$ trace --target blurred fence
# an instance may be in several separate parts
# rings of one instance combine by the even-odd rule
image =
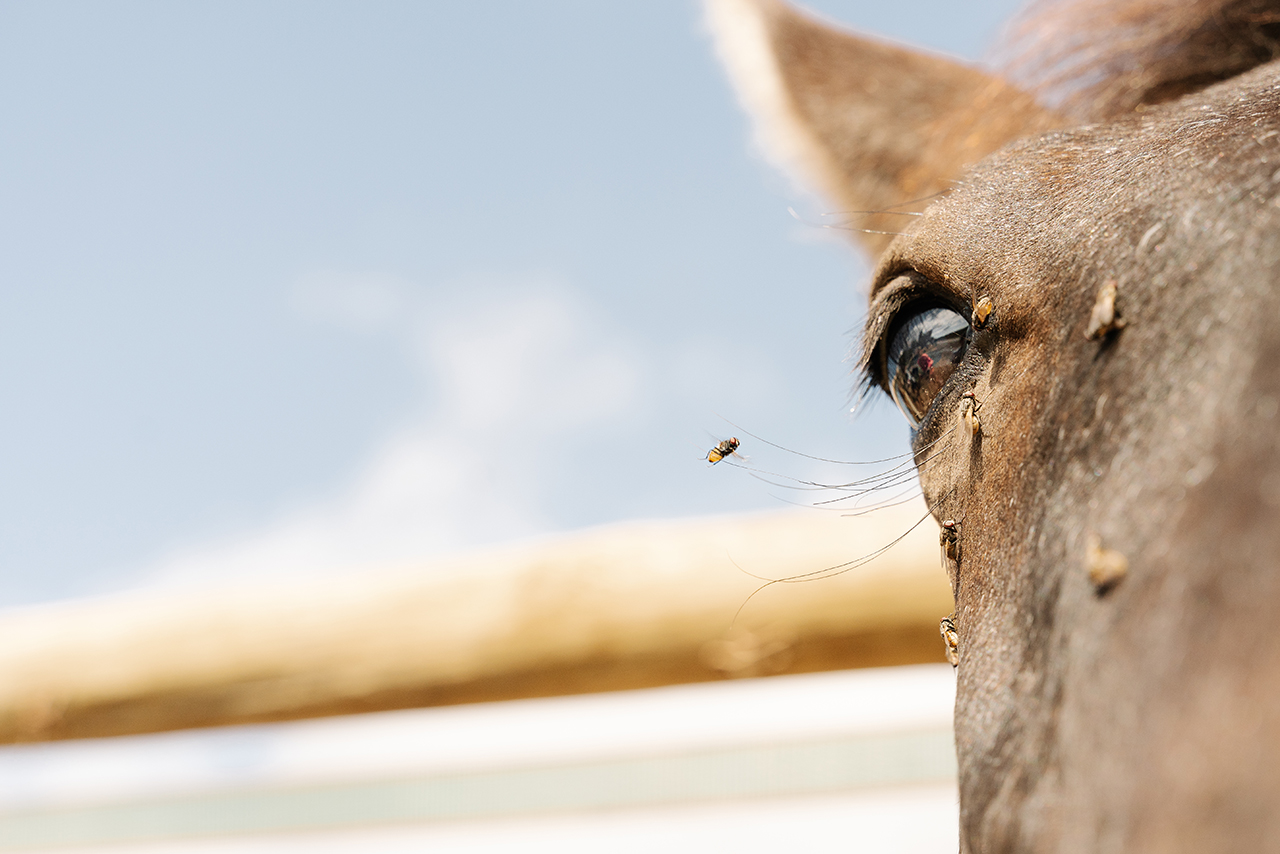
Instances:
[[[944,661],[937,621],[951,610],[950,592],[938,558],[937,528],[919,502],[862,516],[794,512],[617,525],[412,567],[387,568],[318,579],[302,578],[189,590],[151,591],[23,609],[0,616],[0,743],[128,734],[426,706],[616,690],[748,676]],[[902,537],[893,547],[869,561],[860,560]],[[801,577],[762,588],[765,579]]]

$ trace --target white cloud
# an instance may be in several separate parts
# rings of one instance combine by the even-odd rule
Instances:
[[[179,550],[158,563],[149,576],[158,583],[324,571],[416,559],[494,541],[531,535],[549,529],[539,479],[551,451],[578,430],[602,430],[635,410],[641,394],[641,361],[619,336],[562,287],[545,282],[515,286],[469,282],[466,295],[443,305],[388,277],[324,275],[305,279],[296,292],[299,310],[315,318],[363,333],[397,336],[420,371],[423,414],[373,448],[359,474],[332,494],[238,537]]]
[[[549,290],[499,298],[461,316],[427,317],[416,340],[423,367],[435,373],[443,391],[438,410],[459,431],[484,431],[517,427],[521,437],[588,425],[621,412],[635,396],[639,377],[634,357],[610,340],[583,308],[560,291]]]

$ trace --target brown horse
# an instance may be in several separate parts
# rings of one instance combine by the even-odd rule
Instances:
[[[948,542],[959,659],[956,734],[960,768],[962,849],[970,852],[1280,851],[1280,286],[1280,3],[1263,0],[1092,0],[1035,11],[1014,30],[1004,78],[839,30],[772,0],[712,0],[711,17],[723,55],[770,151],[845,210],[879,212],[849,217],[864,246],[878,254],[862,357],[867,382],[891,394],[911,423],[923,490]]]

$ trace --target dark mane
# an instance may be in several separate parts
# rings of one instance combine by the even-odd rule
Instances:
[[[1100,120],[1173,99],[1234,76],[1280,56],[1280,0],[1046,0],[1033,5],[1012,24],[995,59],[1008,79],[1038,93],[1045,103],[1078,120]]]

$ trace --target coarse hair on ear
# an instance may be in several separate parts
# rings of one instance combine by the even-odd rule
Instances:
[[[920,210],[917,201],[944,193],[969,165],[1013,139],[1059,125],[1058,117],[1003,80],[951,59],[860,36],[774,0],[707,0],[707,19],[721,57],[746,109],[754,117],[757,141],[766,154],[794,178],[823,194],[840,211],[846,211],[852,237],[873,255],[880,253],[903,223],[897,212]]]
[[[1002,65],[1006,75],[1021,82],[1076,121],[1088,122],[1108,119],[1190,94],[1280,57],[1280,0],[1039,0],[1018,16],[1006,34]]]

